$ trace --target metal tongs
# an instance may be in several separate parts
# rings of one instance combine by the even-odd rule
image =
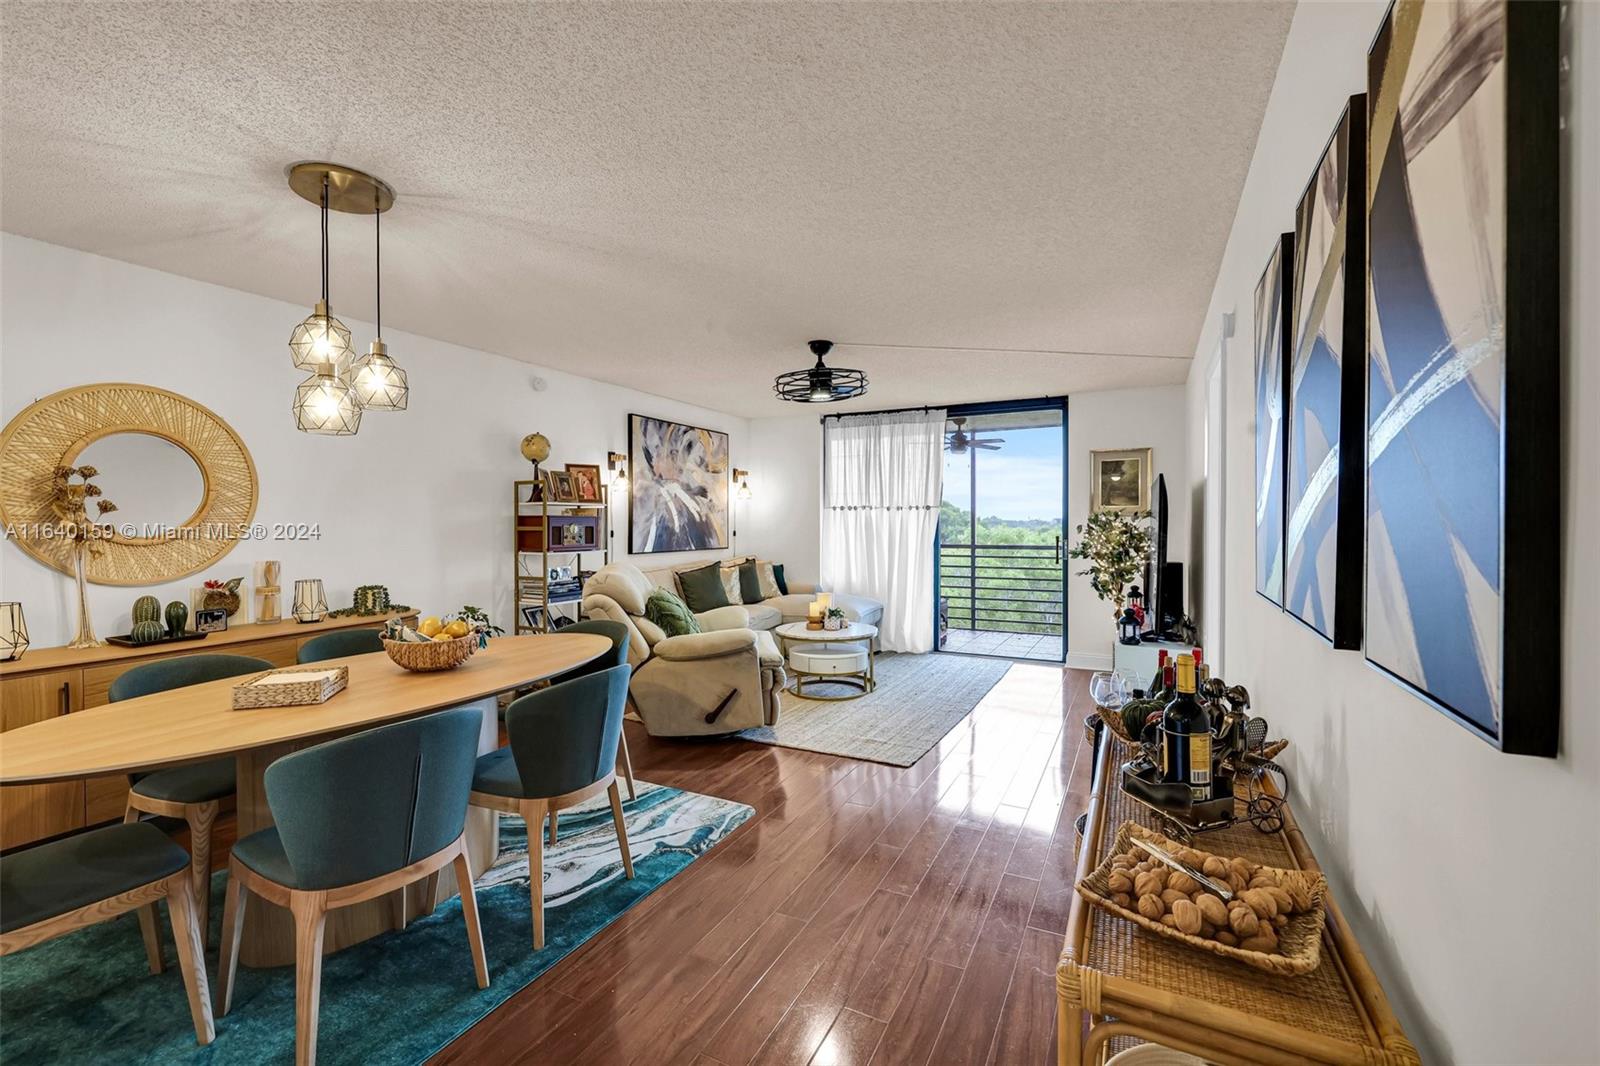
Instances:
[[[1230,888],[1190,865],[1185,863],[1146,841],[1135,838],[1131,841],[1135,847],[1143,850],[1168,867],[1183,873],[1192,878],[1208,891],[1218,896],[1225,902],[1233,901],[1234,895]]]

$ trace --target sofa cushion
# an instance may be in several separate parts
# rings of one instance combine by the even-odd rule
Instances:
[[[666,637],[666,633],[663,629],[642,615],[632,619],[634,623],[646,643],[651,647]]]
[[[755,573],[761,600],[773,599],[783,594],[777,584],[774,571],[774,564],[766,561],[754,560]]]
[[[785,577],[783,564],[773,564],[772,568],[773,570],[774,580],[780,595],[788,595],[789,591]]]
[[[723,589],[729,605],[739,605],[745,602],[738,567],[734,565],[722,564],[719,570],[719,576],[723,585]]]
[[[832,595],[832,605],[843,610],[847,619],[873,625],[880,625],[883,614],[883,605],[877,601],[866,597],[836,593]],[[811,593],[791,593],[766,602],[765,606],[777,607],[784,622],[806,621],[808,607],[817,597]]]
[[[628,615],[644,615],[647,598],[655,587],[642,571],[626,563],[615,563],[604,566],[588,579],[583,590],[585,596],[600,595],[606,596],[615,601]]]
[[[720,563],[713,562],[705,566],[678,572],[677,578],[683,602],[695,613],[701,613],[715,608],[731,605],[722,580]]]
[[[668,637],[699,633],[702,628],[684,601],[670,591],[657,588],[649,597],[646,603],[644,613],[645,618],[656,625]]]
[[[748,604],[757,603],[766,598],[760,578],[757,564],[753,561],[747,561],[739,566],[737,571],[741,594],[741,602]]]
[[[768,601],[763,603],[745,604],[744,608],[748,615],[748,627],[757,630],[772,630],[785,621],[781,610]]]

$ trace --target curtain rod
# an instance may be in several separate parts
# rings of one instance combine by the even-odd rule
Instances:
[[[910,406],[901,408],[826,414],[819,418],[819,423],[824,423],[830,419],[840,419],[848,417],[905,413],[920,411],[925,413],[937,409],[949,410],[955,408],[989,406],[983,403]],[[1043,407],[1059,401],[1064,406],[1069,397],[1065,395],[1046,395],[1034,398],[1027,398],[1011,401],[994,401],[993,406],[1002,407],[1008,403],[1023,404],[1036,404]],[[1016,410],[1030,409],[1023,407]]]

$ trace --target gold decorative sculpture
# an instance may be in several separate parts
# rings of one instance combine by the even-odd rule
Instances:
[[[67,646],[73,648],[102,647],[106,642],[97,638],[93,630],[86,591],[87,560],[101,554],[111,535],[109,526],[99,521],[92,521],[88,514],[89,501],[93,498],[97,520],[117,510],[117,505],[103,497],[103,490],[91,481],[99,472],[94,466],[85,465],[77,467],[58,466],[53,475],[50,508],[56,522],[47,529],[70,547],[78,610],[77,634]]]
[[[0,433],[0,519],[12,532],[19,547],[39,561],[73,577],[81,554],[85,581],[101,585],[135,586],[165,583],[206,568],[231,550],[247,532],[257,504],[257,476],[250,454],[236,432],[214,412],[188,398],[161,388],[129,383],[105,383],[70,388],[45,397],[23,410]],[[148,530],[111,528],[98,542],[99,552],[79,552],[74,543],[53,531],[59,520],[52,507],[57,470],[78,467],[77,459],[90,444],[114,434],[145,434],[163,439],[186,453],[199,469],[203,484],[201,503],[190,516],[174,515],[170,526],[151,536]]]

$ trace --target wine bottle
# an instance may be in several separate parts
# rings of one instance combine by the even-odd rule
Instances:
[[[1211,791],[1212,747],[1209,717],[1196,699],[1195,664],[1192,655],[1179,655],[1176,660],[1174,695],[1163,713],[1161,727],[1163,781],[1188,785],[1193,802],[1209,800]]]
[[[1158,651],[1158,665],[1150,685],[1149,698],[1165,700],[1170,698],[1166,677],[1168,666],[1168,653],[1164,648]]]

